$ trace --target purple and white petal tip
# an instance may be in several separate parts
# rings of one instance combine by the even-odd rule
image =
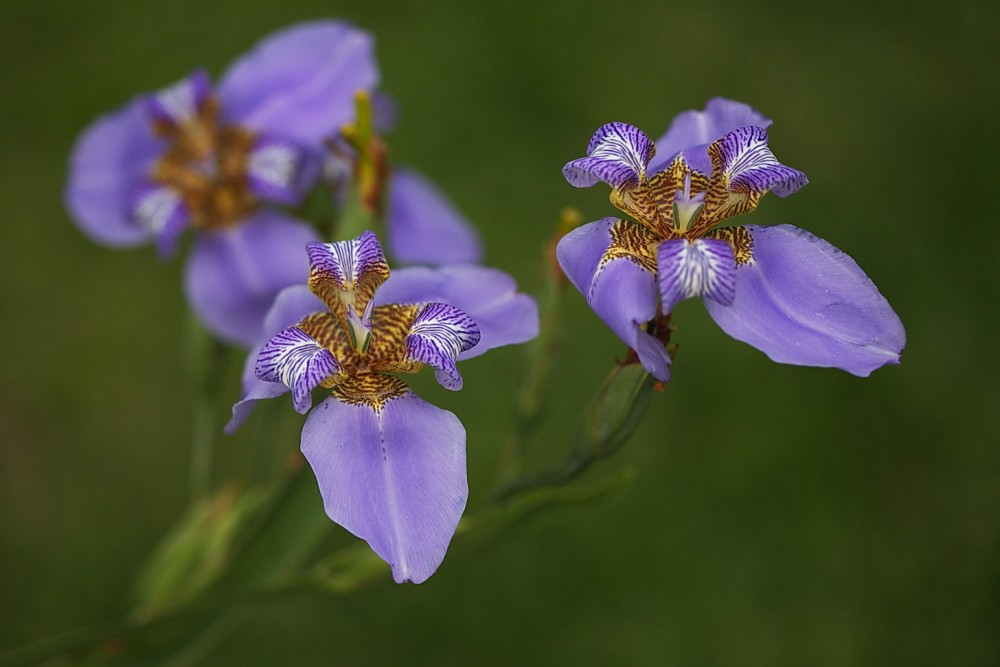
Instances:
[[[639,128],[623,122],[613,122],[604,125],[595,132],[588,145],[586,157],[570,161],[563,168],[562,172],[567,181],[575,187],[588,187],[602,181],[616,188],[631,182],[636,182],[645,176],[647,166],[651,160],[655,151],[655,147],[651,139]]]
[[[197,116],[202,105],[211,93],[212,89],[210,77],[205,70],[199,69],[186,78],[145,97],[146,108],[151,119],[174,126],[180,126],[190,121]]]
[[[388,264],[377,236],[372,231],[365,231],[355,239],[330,243],[312,242],[306,246],[310,267],[310,275],[317,280],[330,280],[339,290],[349,289],[366,278],[388,274]]]
[[[480,340],[480,332],[475,322],[465,313],[457,308],[444,303],[429,303],[424,306],[418,314],[405,340],[407,356],[411,360],[426,364],[436,369],[435,377],[442,386],[451,390],[461,390],[463,382],[456,365],[456,361],[461,353],[474,347]]]
[[[717,153],[721,162],[722,173],[728,178],[730,191],[743,190],[762,194],[770,190],[782,197],[790,195],[808,183],[808,179],[803,172],[781,164],[767,146],[768,134],[766,129],[754,126],[746,126],[729,132],[712,145],[710,151]]]
[[[698,239],[693,242],[680,238],[662,242],[657,249],[658,281],[662,301],[661,311],[669,314],[681,300],[692,297],[701,296],[726,305],[732,303],[735,293],[737,265],[732,247],[727,241],[715,239]]]
[[[340,367],[332,353],[300,329],[293,326],[278,333],[263,346],[257,358],[255,369],[256,376],[261,380],[283,384],[291,390],[296,411],[302,414],[307,413],[311,405],[310,394],[322,381],[339,371]]]

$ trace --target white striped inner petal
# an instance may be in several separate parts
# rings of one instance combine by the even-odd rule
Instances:
[[[255,371],[258,378],[265,381],[282,383],[292,391],[295,410],[304,414],[311,407],[310,392],[324,380],[339,370],[339,365],[330,351],[320,345],[303,331],[295,326],[285,329],[277,334],[266,343],[258,355]]]
[[[475,346],[480,341],[480,331],[474,321],[462,311],[444,303],[428,303],[418,314],[405,340],[409,360],[426,364],[436,369],[435,377],[443,387],[453,390],[462,389],[462,380],[455,362],[459,354]]]
[[[701,296],[718,302],[724,305],[730,305],[735,297],[736,263],[733,248],[727,241],[716,239],[698,239],[694,241],[681,238],[660,243],[657,256],[658,268],[658,280],[662,301],[662,309],[665,314],[671,312],[677,303],[687,298]]]

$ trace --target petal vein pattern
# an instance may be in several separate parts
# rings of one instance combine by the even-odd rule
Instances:
[[[416,317],[410,331],[405,340],[407,355],[411,360],[424,363],[436,369],[435,377],[446,389],[457,390],[462,388],[462,379],[455,362],[460,354],[478,344],[480,337],[479,329],[469,316],[457,308],[443,303],[432,303],[426,305]]]
[[[292,390],[294,406],[297,411],[304,414],[311,407],[310,392],[327,378],[341,369],[331,352],[319,344],[298,327],[289,327],[276,335],[267,342],[258,355],[255,372],[258,378],[271,382],[280,382]]]

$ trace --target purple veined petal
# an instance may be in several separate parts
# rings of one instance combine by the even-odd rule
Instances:
[[[409,391],[390,400],[378,411],[367,405],[347,403],[331,396],[311,412],[302,431],[302,450],[317,478],[326,511],[331,519],[364,541],[391,566],[394,581],[421,583],[429,578],[442,562],[467,501],[468,493],[465,459],[465,429],[453,414],[427,403]]]
[[[233,434],[250,415],[257,401],[276,397],[290,390],[283,384],[261,380],[256,375],[256,363],[260,352],[266,342],[279,332],[299,322],[309,315],[326,310],[326,306],[304,285],[294,285],[284,289],[279,292],[265,318],[263,328],[263,340],[251,348],[244,363],[241,379],[242,391],[240,400],[233,406],[231,419],[224,429],[227,434]]]
[[[580,226],[562,238],[557,247],[557,260],[569,279],[586,298],[591,307],[622,341],[637,352],[644,368],[658,379],[664,381],[669,379],[670,358],[663,344],[654,337],[644,331],[642,326],[657,316],[657,286],[654,274],[628,259],[614,259],[602,265],[602,257],[611,244],[610,230],[616,221],[613,217]]]
[[[761,127],[747,126],[728,133],[711,145],[709,153],[717,151],[722,163],[722,170],[728,179],[730,192],[742,190],[763,194],[769,190],[782,197],[790,195],[808,183],[808,179],[802,172],[779,163],[767,145],[767,131]]]
[[[297,205],[319,176],[322,165],[322,156],[317,152],[309,150],[293,141],[264,135],[257,138],[254,146],[247,155],[246,174],[250,188],[260,199],[288,205]]]
[[[155,236],[157,252],[162,259],[172,255],[175,250],[179,237],[190,221],[190,214],[180,193],[170,187],[149,183],[141,185],[132,206],[133,217],[137,223]]]
[[[317,145],[355,116],[354,97],[359,90],[372,90],[379,79],[370,35],[348,24],[335,21],[317,21],[293,26],[264,38],[251,51],[234,62],[221,79],[218,89],[226,118],[258,132],[287,137],[306,145]]]
[[[592,137],[587,148],[587,157],[571,161],[564,166],[562,172],[567,181],[575,187],[589,187],[601,181],[615,187],[638,181],[646,172],[646,167],[652,158],[655,151],[654,144],[642,130],[629,124],[620,122],[611,122],[599,128]]]
[[[353,305],[357,309],[365,308],[377,289],[389,277],[389,267],[377,236],[372,231],[365,231],[355,239],[330,243],[310,243],[307,247],[309,266],[309,287],[335,311],[339,311],[342,305]]]
[[[389,249],[395,261],[408,264],[423,264],[436,265],[458,263],[479,263],[482,257],[481,243],[478,235],[468,222],[433,184],[413,170],[405,169],[395,169],[391,176],[386,224]]]
[[[409,304],[439,302],[450,304],[468,314],[480,330],[481,338],[477,345],[459,354],[458,361],[478,356],[495,347],[526,342],[536,337],[539,331],[538,305],[530,295],[517,292],[516,282],[511,276],[497,269],[473,265],[454,265],[442,267],[408,267],[394,270],[389,278],[379,289],[375,298],[376,305],[395,303]]]
[[[185,289],[189,303],[204,325],[215,335],[228,342],[248,347],[262,340],[264,319],[276,295],[287,286],[304,282],[308,273],[306,246],[317,239],[315,231],[304,223],[275,211],[263,209],[234,227],[199,233],[185,268]]]
[[[703,174],[710,174],[711,164],[707,154],[708,145],[732,130],[745,126],[770,127],[772,121],[748,105],[737,101],[717,97],[709,100],[704,111],[691,110],[680,113],[674,118],[665,134],[655,142],[657,161],[649,171],[653,174],[670,164],[678,153],[684,152],[686,160],[691,167]]]
[[[905,344],[905,331],[899,318],[871,280],[847,254],[808,232],[789,225],[768,227],[746,226],[753,239],[753,262],[738,266],[736,294],[731,306],[711,301],[705,302],[709,313],[726,333],[759,349],[775,362],[822,367],[836,367],[863,378],[886,363],[898,363]]]
[[[657,249],[658,282],[662,303],[661,308],[664,313],[670,313],[679,302],[687,298],[699,296],[727,305],[731,304],[735,295],[736,273],[736,261],[732,246],[726,240],[712,239],[698,239],[692,242],[682,238],[662,242]]]
[[[283,384],[292,391],[294,408],[301,414],[305,414],[311,406],[311,391],[327,378],[341,370],[339,365],[331,352],[322,346],[298,327],[293,326],[281,331],[264,344],[257,358],[255,369],[256,376],[263,381]]]
[[[99,243],[114,246],[135,246],[151,240],[154,234],[136,222],[132,215],[137,193],[146,182],[148,173],[165,148],[164,141],[153,134],[144,98],[137,98],[123,108],[96,119],[79,137],[70,158],[68,181],[64,196],[66,206],[84,233]]]
[[[442,386],[450,390],[458,390],[462,388],[463,381],[455,363],[461,353],[477,345],[480,340],[480,332],[476,324],[467,314],[455,307],[444,303],[428,303],[418,313],[405,340],[407,356],[410,360],[423,363],[436,369],[435,377]]]
[[[211,82],[206,70],[197,70],[190,76],[157,92],[145,97],[146,108],[151,119],[177,126],[185,123],[196,117],[202,104],[207,98],[211,92]]]

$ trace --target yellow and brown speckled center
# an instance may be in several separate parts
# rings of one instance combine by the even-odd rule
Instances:
[[[389,400],[405,395],[409,391],[407,385],[398,378],[380,373],[362,373],[362,374],[349,378],[336,386],[333,390],[332,394],[340,400],[353,405],[366,405],[379,412]]]
[[[330,312],[316,313],[305,318],[296,326],[333,354],[340,367],[340,371],[321,382],[322,387],[335,389],[334,394],[350,403],[365,403],[377,408],[391,398],[400,395],[399,386],[405,392],[406,385],[402,381],[385,374],[394,372],[413,373],[421,369],[423,364],[407,360],[405,341],[419,310],[419,306],[390,304],[374,308],[372,315],[372,338],[367,351],[361,352],[352,345],[344,323]]]
[[[761,194],[745,188],[734,192],[729,189],[728,177],[723,173],[721,148],[714,143],[708,150],[714,168],[711,178],[692,170],[679,155],[668,168],[648,178],[643,176],[637,181],[612,190],[610,198],[614,205],[634,218],[635,222],[619,219],[610,230],[612,241],[601,260],[601,266],[615,259],[626,258],[653,274],[657,272],[656,246],[661,242],[681,238],[691,241],[701,238],[725,240],[732,246],[737,265],[747,264],[753,260],[752,238],[744,227],[718,227],[721,223],[737,215],[750,212],[758,205]],[[690,220],[677,220],[678,194],[686,190],[690,202],[703,198],[703,208]]]
[[[196,115],[185,122],[178,124],[161,121],[154,122],[154,131],[169,141],[169,147],[153,168],[152,181],[179,192],[191,216],[192,223],[203,228],[219,228],[231,225],[257,208],[258,202],[251,190],[246,176],[248,157],[256,139],[252,133],[242,128],[220,124],[218,120],[220,106],[217,99],[209,97],[200,106]]]

